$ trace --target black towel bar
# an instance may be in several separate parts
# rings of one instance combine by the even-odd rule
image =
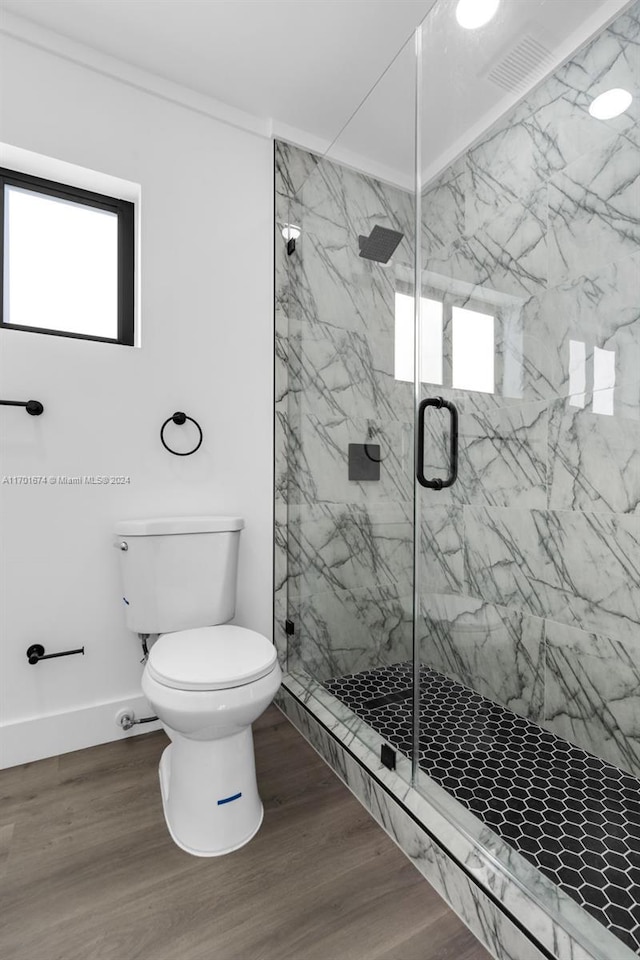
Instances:
[[[25,407],[27,413],[33,416],[38,416],[42,414],[44,410],[43,404],[36,400],[20,401],[0,400],[0,405]]]
[[[31,665],[37,664],[40,660],[58,658],[76,654],[80,654],[84,655],[84,647],[46,655],[44,646],[40,644],[33,644],[26,650],[26,655],[28,660]]]

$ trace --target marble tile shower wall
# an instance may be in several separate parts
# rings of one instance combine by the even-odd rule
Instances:
[[[461,409],[460,480],[452,489],[423,497],[423,617],[422,659],[425,663],[634,774],[640,772],[640,6],[636,4],[536,90],[428,188],[423,198],[424,287],[427,294],[445,302],[445,391]],[[495,316],[496,388],[492,395],[451,390],[449,306],[464,305]],[[618,86],[634,92],[632,109],[612,121],[595,121],[587,111],[594,94]],[[437,476],[445,464],[442,423],[432,417],[428,460]]]
[[[319,679],[390,663],[412,655],[412,460],[413,456],[412,385],[394,379],[395,292],[399,275],[410,284],[413,249],[414,196],[283,143],[276,143],[276,335],[277,341],[276,462],[276,632],[282,657],[288,656],[288,669],[303,669]],[[359,257],[358,235],[368,235],[376,223],[405,233],[392,265],[387,267]],[[379,483],[348,480],[348,445],[367,442],[379,445],[382,462]],[[281,233],[283,223],[295,223],[303,230],[293,255],[287,256]],[[287,615],[295,624],[295,634],[286,639],[280,626]]]
[[[460,410],[460,473],[452,490],[422,492],[421,521],[422,662],[637,775],[640,769],[640,4],[635,5],[535,91],[428,187],[423,197],[423,293],[445,304],[443,384],[425,384],[423,394],[453,397]],[[278,142],[276,149],[276,643],[290,669],[302,668],[320,680],[411,658],[413,387],[393,378],[394,296],[411,278],[414,197],[327,160]],[[466,306],[495,315],[495,391],[491,394],[452,389],[451,306]],[[358,257],[357,238],[376,224],[402,230],[406,236],[388,268]],[[347,481],[348,443],[380,443],[382,479],[376,484]],[[595,83],[599,91],[620,85],[636,93],[632,109],[614,121],[596,121],[587,113]],[[445,424],[434,414],[428,421],[426,472],[441,475],[447,461]],[[287,258],[280,230],[289,221],[303,228],[295,254]],[[293,637],[285,637],[282,625],[287,615],[296,623]],[[605,368],[613,359],[615,383]]]

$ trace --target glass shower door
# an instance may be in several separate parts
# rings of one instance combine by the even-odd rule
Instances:
[[[544,67],[505,97],[479,121],[482,91],[504,74],[498,40],[508,35],[513,5],[502,4],[496,18],[480,32],[459,30],[451,4],[438,3],[422,28],[420,348],[430,366],[423,365],[418,409],[416,658],[420,679],[415,777],[420,789],[442,788],[457,802],[464,821],[489,848],[519,879],[557,906],[577,904],[634,950],[640,946],[637,798],[640,772],[638,642],[640,635],[640,522],[637,517],[640,471],[640,260],[640,141],[638,123],[640,4],[634,3],[544,80]],[[595,97],[611,88],[625,88],[637,96],[625,112],[602,121],[588,109]],[[432,96],[443,73],[449,78],[447,110]],[[486,80],[469,115],[469,74]],[[439,143],[455,144],[449,155],[437,153]],[[543,19],[532,3],[532,23]]]
[[[414,467],[413,390],[413,306],[415,243],[414,137],[415,53],[413,39],[400,53],[329,150],[320,157],[287,144],[276,144],[278,230],[291,229],[298,234],[289,249],[277,234],[281,374],[277,418],[284,468],[277,480],[279,583],[276,630],[286,621],[290,632],[278,640],[286,650],[288,674],[379,755],[385,716],[401,718],[402,746],[410,756],[412,737],[412,710]],[[411,773],[410,759],[398,752],[397,770],[408,779]]]

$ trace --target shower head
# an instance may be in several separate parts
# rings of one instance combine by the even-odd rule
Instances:
[[[404,236],[401,232],[375,225],[373,228],[369,237],[359,236],[360,257],[376,261],[382,263],[387,263]]]

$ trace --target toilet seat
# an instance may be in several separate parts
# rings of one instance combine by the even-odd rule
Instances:
[[[150,676],[160,684],[176,689],[209,691],[227,689],[245,685],[264,677],[274,669],[277,658],[275,647],[266,637],[245,628],[225,624],[182,631],[161,635],[151,649],[146,668]]]

